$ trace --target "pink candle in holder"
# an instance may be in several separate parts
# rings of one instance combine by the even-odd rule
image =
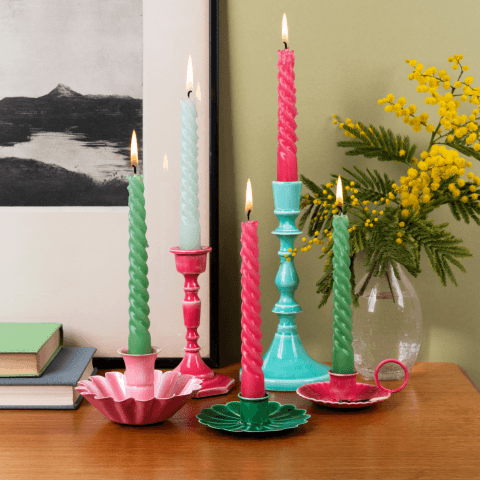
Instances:
[[[241,272],[242,276],[241,282],[242,290],[241,296],[242,300],[242,323],[242,346],[241,350],[242,354],[241,364],[242,368],[241,381],[241,397],[246,398],[265,398],[265,385],[262,367],[261,322],[260,285],[258,237],[257,230],[259,221],[249,221],[249,215],[253,208],[251,184],[248,179],[246,200],[247,222],[242,222],[241,249],[240,253],[242,260]]]
[[[285,45],[285,49],[278,51],[279,58],[278,63],[278,127],[277,168],[277,181],[282,182],[287,182],[298,181],[297,162],[297,151],[296,142],[298,138],[295,132],[297,125],[295,119],[297,114],[296,101],[296,95],[294,67],[294,52],[288,48],[288,28],[286,16],[284,13],[282,24],[282,40]]]

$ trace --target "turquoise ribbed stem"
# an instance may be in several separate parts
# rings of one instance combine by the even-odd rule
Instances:
[[[129,323],[128,354],[135,355],[151,354],[151,339],[149,331],[150,322],[148,317],[150,310],[148,305],[149,295],[147,290],[149,283],[147,277],[148,270],[147,263],[148,256],[146,250],[147,245],[146,234],[146,218],[143,175],[128,176],[129,183],[128,187],[129,195],[129,278],[129,304]]]
[[[196,118],[197,116],[196,103],[197,99],[184,101],[182,98],[181,103],[182,108],[181,117],[181,173],[180,177],[181,181],[181,210],[180,239],[179,248],[182,250],[195,250],[200,248],[200,221],[198,191],[199,193],[198,179],[199,179],[197,171],[198,167],[197,157],[198,153],[197,143],[198,139]]]
[[[350,279],[351,275],[350,268],[350,257],[349,234],[348,230],[349,222],[347,215],[334,215],[333,220],[333,251],[334,255],[333,260],[333,318],[333,344],[332,369],[333,373],[340,374],[351,374],[355,373],[354,362],[354,351],[352,345],[353,338],[352,333],[351,286]]]

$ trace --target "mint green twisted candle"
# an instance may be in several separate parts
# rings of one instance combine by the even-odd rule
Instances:
[[[340,374],[351,374],[355,373],[354,362],[354,351],[352,345],[353,336],[351,332],[352,328],[351,292],[350,275],[350,257],[349,234],[348,230],[349,222],[347,215],[342,214],[333,216],[333,251],[334,255],[333,260],[333,318],[333,348],[332,369],[333,373]],[[343,205],[343,201],[341,181],[340,176],[337,185],[337,198],[341,208]]]
[[[200,221],[198,191],[199,193],[198,179],[198,175],[197,171],[198,167],[197,157],[198,153],[197,143],[198,139],[196,118],[197,118],[196,99],[193,100],[189,98],[186,100],[181,99],[181,105],[182,109],[181,116],[181,173],[180,177],[181,181],[181,208],[180,241],[179,247],[183,250],[195,250],[201,248],[200,237]],[[193,76],[190,56],[187,74],[187,84],[188,96],[191,92],[190,88],[193,88]]]
[[[129,197],[129,278],[129,305],[129,324],[128,353],[134,355],[151,354],[151,337],[149,331],[150,322],[148,317],[150,310],[148,305],[149,295],[147,290],[149,283],[147,277],[148,270],[146,249],[147,245],[146,234],[146,218],[143,175],[128,176],[129,183],[128,187]]]

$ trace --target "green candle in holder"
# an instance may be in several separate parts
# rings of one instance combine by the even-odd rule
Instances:
[[[142,355],[151,353],[151,337],[149,331],[150,322],[148,317],[150,310],[148,305],[149,295],[147,289],[149,284],[147,277],[148,270],[147,261],[148,256],[146,250],[147,245],[146,234],[146,218],[143,175],[137,175],[136,171],[138,164],[137,141],[135,131],[133,131],[131,147],[131,165],[134,170],[134,175],[128,177],[129,207],[129,278],[129,319],[128,355]]]
[[[351,374],[355,373],[354,362],[354,351],[352,345],[353,337],[351,332],[352,328],[351,292],[350,275],[350,257],[349,234],[348,229],[349,223],[348,216],[343,214],[343,191],[340,175],[337,184],[336,198],[341,215],[333,215],[333,251],[334,255],[333,260],[333,318],[333,341],[332,372],[338,374]]]

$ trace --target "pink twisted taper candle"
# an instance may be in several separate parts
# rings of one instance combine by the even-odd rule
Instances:
[[[278,138],[277,159],[277,181],[282,182],[298,181],[297,162],[297,151],[296,142],[298,138],[295,132],[297,125],[295,121],[295,116],[297,115],[296,100],[295,76],[294,71],[294,51],[286,48],[283,50],[279,50],[278,73]]]
[[[262,350],[261,340],[262,336],[261,329],[261,322],[260,285],[258,237],[257,233],[258,221],[242,222],[241,249],[240,253],[242,260],[241,272],[242,276],[241,282],[242,290],[241,296],[242,300],[242,323],[242,346],[241,350],[242,354],[241,396],[245,398],[263,398],[265,394],[264,374],[262,369],[263,361],[261,354]]]

